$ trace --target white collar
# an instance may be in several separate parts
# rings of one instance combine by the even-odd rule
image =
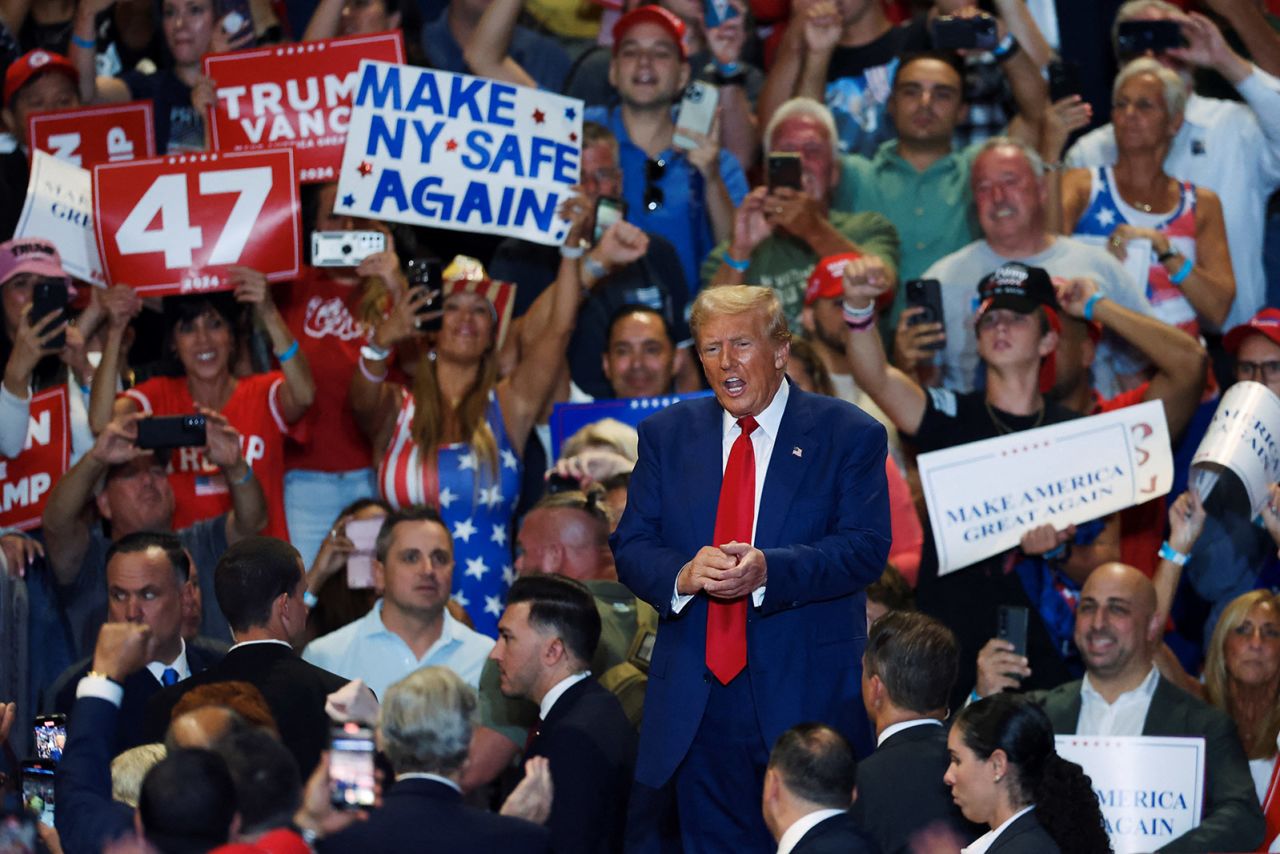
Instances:
[[[151,661],[145,666],[163,686],[163,674],[166,669],[173,668],[177,673],[180,681],[192,675],[186,653],[185,642],[180,636],[180,652],[171,662]]]
[[[384,597],[380,597],[362,620],[362,633],[366,636],[372,636],[380,633],[395,634],[385,623],[382,618],[384,602]],[[442,611],[442,624],[440,636],[432,646],[433,649],[437,644],[446,644],[458,640],[462,624],[452,617],[447,606]]]
[[[1119,695],[1116,699],[1116,703],[1129,699],[1138,699],[1149,700],[1154,695],[1159,679],[1158,671],[1153,665],[1151,670],[1141,683],[1134,688]],[[1086,673],[1082,681],[1081,690],[1082,700],[1086,696],[1107,706],[1115,705],[1106,700],[1092,685],[1089,675]]]
[[[278,639],[268,638],[255,640],[237,642],[231,646],[228,652],[236,650],[236,649],[253,645],[272,644],[278,644],[292,650],[292,646],[288,642]]]
[[[764,430],[766,434],[772,438],[776,438],[789,396],[789,380],[784,376],[781,385],[771,401],[765,409],[755,417],[760,429]],[[728,438],[731,430],[737,428],[737,418],[726,411],[722,412],[723,435]]]
[[[942,722],[933,718],[926,718],[900,722],[889,726],[880,734],[877,740],[877,747],[883,745],[885,741],[897,733],[911,728],[926,725],[932,725],[943,726]]]
[[[448,778],[432,773],[426,772],[407,772],[396,776],[396,782],[412,779],[421,779],[444,784],[460,794],[463,794],[460,786],[454,781]]]
[[[822,809],[807,814],[789,826],[778,840],[777,854],[788,854],[813,827],[829,818],[839,815],[846,811],[838,809]]]
[[[578,683],[591,676],[591,670],[586,670],[571,675],[561,680],[546,692],[540,703],[540,720],[545,721],[554,705],[567,690]]]

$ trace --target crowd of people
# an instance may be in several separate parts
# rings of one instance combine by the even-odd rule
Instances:
[[[1245,382],[1280,408],[1280,6],[1268,0],[671,0],[586,3],[575,0],[0,0],[0,306],[0,470],[7,513],[15,496],[6,468],[33,453],[38,395],[63,392],[67,458],[33,521],[0,531],[0,597],[21,679],[0,709],[5,828],[26,820],[43,852],[527,851],[532,852],[1103,852],[1113,843],[1088,770],[1058,754],[1056,735],[1203,738],[1202,810],[1186,833],[1149,842],[1161,851],[1280,851],[1280,483],[1258,505],[1229,471],[1210,487],[1190,466],[1225,392]],[[566,94],[584,103],[578,181],[556,213],[567,225],[563,246],[345,215],[334,182],[299,187],[300,233],[378,231],[386,247],[347,267],[308,262],[286,283],[233,265],[229,290],[158,298],[72,279],[54,238],[24,227],[35,113],[148,99],[159,153],[209,151],[217,88],[201,61],[211,53],[388,31],[402,34],[407,63]],[[954,571],[942,567],[916,456],[1150,402],[1162,407],[1175,468],[1169,495],[1071,525],[1028,524],[1014,547]],[[651,414],[638,427],[604,416],[561,437],[554,407],[640,399]],[[141,437],[162,416],[201,416],[199,438],[158,448]],[[680,123],[687,91],[717,100],[707,129]],[[36,314],[51,279],[69,286],[70,308]],[[66,730],[36,761],[29,720]],[[1010,610],[1027,615],[1021,644],[996,632]],[[425,270],[441,271],[439,294],[418,286]]]

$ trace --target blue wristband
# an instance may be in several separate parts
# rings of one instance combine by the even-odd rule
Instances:
[[[1096,292],[1088,298],[1084,304],[1082,313],[1085,320],[1091,322],[1093,321],[1093,314],[1095,309],[1096,303],[1105,297],[1101,292]]]
[[[1188,554],[1178,551],[1166,540],[1162,544],[1158,552],[1158,556],[1179,566],[1184,566],[1189,558]]]
[[[1185,258],[1182,267],[1175,273],[1170,276],[1170,282],[1176,286],[1180,286],[1189,276],[1194,266],[1194,262],[1189,258]]]
[[[719,73],[727,76],[736,74],[740,68],[739,63],[733,62],[726,64],[721,64],[717,62],[716,64],[716,68]]]
[[[277,354],[278,363],[282,365],[294,358],[297,354],[300,348],[298,340],[295,338],[292,343],[283,353]]]
[[[1045,560],[1049,561],[1061,559],[1065,557],[1067,553],[1067,543],[1060,543],[1054,548],[1043,554],[1042,556]]]
[[[732,269],[739,272],[744,272],[748,270],[751,264],[750,259],[738,261],[726,252],[723,259],[724,263]]]
[[[96,50],[96,41],[81,38],[73,34],[70,40],[73,44],[86,50]]]

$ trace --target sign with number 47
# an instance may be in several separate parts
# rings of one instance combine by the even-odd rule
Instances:
[[[301,266],[299,207],[292,152],[288,149],[243,153],[196,153],[128,163],[96,165],[93,173],[96,237],[109,283],[127,283],[147,297],[233,289],[227,267],[242,266],[257,270],[273,281],[295,279]]]

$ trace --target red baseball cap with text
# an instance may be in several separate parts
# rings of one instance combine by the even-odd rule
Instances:
[[[56,72],[66,75],[74,85],[78,85],[79,77],[77,70],[70,60],[59,54],[41,49],[37,49],[28,52],[13,62],[6,71],[4,83],[3,102],[6,107],[10,106],[13,98],[19,90],[36,77],[47,72]]]
[[[613,53],[616,54],[626,33],[637,24],[648,23],[655,24],[666,30],[676,44],[682,60],[688,60],[687,52],[684,40],[686,29],[684,22],[671,12],[657,5],[647,5],[638,7],[620,18],[614,25],[612,30],[613,42]]]
[[[1280,346],[1280,308],[1274,308],[1269,307],[1261,310],[1247,322],[1237,326],[1227,332],[1223,339],[1223,347],[1230,354],[1234,356],[1245,339],[1249,336],[1255,334],[1263,335],[1274,343]]]
[[[825,257],[819,260],[809,276],[804,297],[804,306],[810,306],[819,299],[840,298],[843,293],[843,272],[848,263],[861,257],[859,253],[847,252]]]

